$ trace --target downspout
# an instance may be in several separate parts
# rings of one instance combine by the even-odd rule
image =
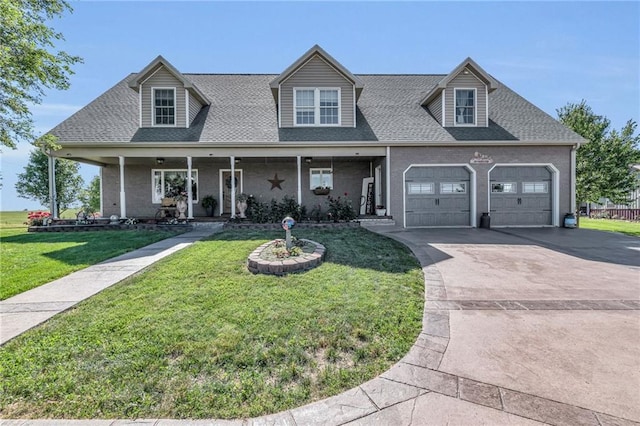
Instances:
[[[126,219],[126,201],[125,192],[124,175],[124,171],[125,159],[123,156],[119,156],[119,163],[120,185],[120,219]]]
[[[231,185],[230,192],[231,190],[230,198],[231,202],[230,211],[230,217],[235,219],[236,213],[236,206],[235,208],[236,200],[235,202],[236,197],[235,172],[235,156],[230,156],[231,172],[230,181]]]
[[[193,220],[193,208],[192,201],[193,203],[192,184],[192,157],[187,155],[187,177],[186,182],[187,180],[188,214],[187,219]]]

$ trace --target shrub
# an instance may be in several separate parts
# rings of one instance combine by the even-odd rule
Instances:
[[[25,223],[31,226],[43,226],[45,221],[45,219],[49,219],[51,215],[49,212],[43,211],[36,211],[34,212],[29,212],[27,216],[28,221]]]
[[[304,219],[307,213],[305,206],[300,206],[294,198],[286,195],[280,202],[273,198],[269,203],[257,201],[254,196],[249,196],[248,203],[247,215],[254,223],[280,223],[285,216],[290,216],[298,222]]]
[[[328,215],[330,215],[331,219],[335,221],[347,221],[355,219],[358,216],[352,206],[351,200],[346,197],[348,193],[345,193],[345,198],[341,198],[339,195],[337,198],[330,196],[327,197],[329,205],[328,210]]]

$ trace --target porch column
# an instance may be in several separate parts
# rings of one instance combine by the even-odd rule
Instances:
[[[390,146],[386,147],[385,180],[385,194],[387,214],[389,216],[391,216],[391,205],[390,188],[391,182],[390,173],[391,169],[390,154]]]
[[[57,203],[57,198],[55,180],[56,182],[55,163],[55,157],[49,153],[48,156],[48,169],[49,191],[50,207],[50,211],[52,218],[56,219],[58,218]]]
[[[230,209],[230,217],[235,219],[236,213],[236,208],[235,203],[236,205],[235,197],[236,193],[235,176],[235,156],[230,156],[230,162],[231,174],[230,181],[231,185],[230,192],[231,190],[230,199],[231,204]]]
[[[123,156],[119,156],[119,162],[120,184],[120,219],[126,218],[126,201],[125,192],[124,175],[124,171],[125,159]]]
[[[302,191],[301,170],[301,157],[299,154],[297,157],[297,192],[298,204],[301,205],[302,203]]]
[[[570,164],[571,170],[571,178],[570,207],[569,211],[575,213],[579,216],[580,206],[576,205],[577,201],[576,200],[576,151],[579,145],[574,145],[571,150]]]
[[[193,199],[192,188],[192,157],[187,155],[187,185],[188,207],[188,214],[187,219],[193,219],[193,207],[192,203]]]

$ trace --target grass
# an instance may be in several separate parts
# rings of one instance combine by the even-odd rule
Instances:
[[[135,230],[47,233],[28,233],[26,226],[21,224],[26,220],[26,212],[3,212],[0,216],[0,243],[1,247],[0,266],[1,279],[0,300],[3,300],[104,260],[133,250],[174,235],[173,231],[141,231]]]
[[[421,329],[424,284],[421,269],[415,258],[399,243],[360,228],[327,231],[299,230],[295,234],[327,245],[327,261],[314,270],[282,277],[251,274],[246,268],[246,257],[261,243],[281,236],[282,232],[230,230],[195,244],[155,264],[149,270],[108,289],[37,328],[7,343],[0,351],[0,417],[43,418],[244,418],[285,410],[347,390],[385,371],[408,351]]]
[[[580,224],[580,228],[623,233],[632,236],[640,237],[640,222],[633,222],[620,220],[604,219],[593,219],[582,217],[579,220]]]

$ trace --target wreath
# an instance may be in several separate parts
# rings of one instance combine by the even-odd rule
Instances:
[[[228,176],[226,179],[226,184],[227,188],[231,189],[232,187],[231,180],[231,176]],[[238,180],[236,176],[234,179],[234,187],[237,188],[238,186]]]

